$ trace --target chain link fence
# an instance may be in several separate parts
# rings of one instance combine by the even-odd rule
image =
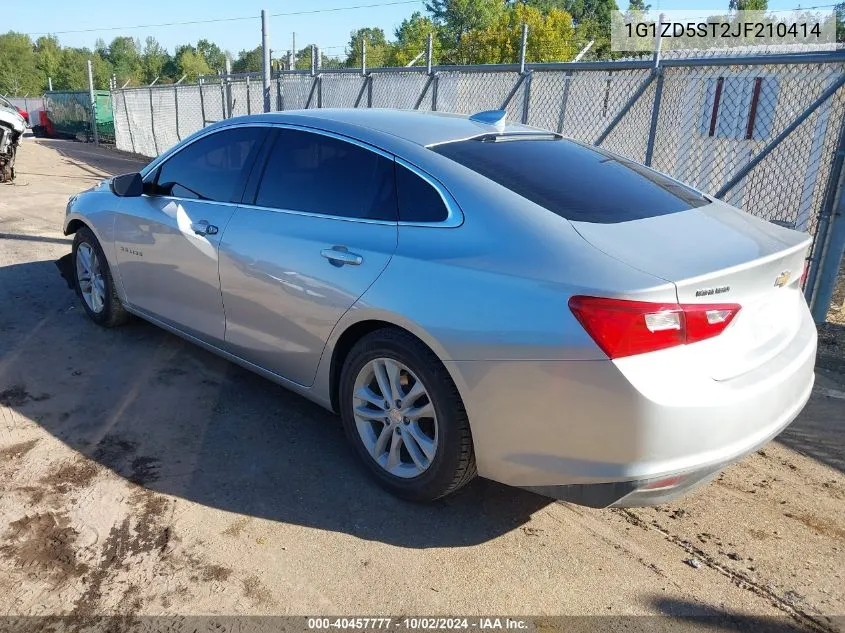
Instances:
[[[272,79],[270,104],[274,111],[314,108],[395,108],[470,113],[491,109],[506,109],[509,119],[557,132],[583,142],[597,145],[653,167],[768,220],[812,234],[818,244],[821,224],[825,229],[833,207],[838,175],[835,154],[845,148],[845,67],[841,54],[812,54],[723,58],[673,58],[656,67],[651,60],[453,67],[374,69],[364,73],[346,70],[282,71]],[[152,157],[214,121],[263,111],[263,88],[260,76],[228,76],[196,85],[158,86],[112,91],[117,148]],[[820,248],[812,253],[809,288],[821,262]]]

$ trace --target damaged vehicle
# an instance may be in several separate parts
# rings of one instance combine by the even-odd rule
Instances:
[[[14,178],[14,168],[16,153],[20,140],[27,126],[25,119],[13,106],[8,106],[0,101],[0,183],[11,182]]]
[[[535,128],[507,122],[505,111],[460,115],[393,110],[324,108],[229,119],[206,127],[149,163],[141,172],[120,175],[70,199],[63,228],[74,244],[59,264],[93,323],[114,328],[134,314],[297,392],[339,415],[359,461],[379,484],[401,497],[431,501],[457,491],[476,475],[592,507],[658,505],[685,494],[778,435],[801,412],[813,388],[817,333],[801,288],[810,236],[759,219],[629,159]]]

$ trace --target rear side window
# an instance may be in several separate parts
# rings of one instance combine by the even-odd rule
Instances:
[[[354,144],[320,134],[296,130],[281,129],[268,158],[262,179],[257,192],[255,204],[273,208],[352,218],[397,221],[396,189],[393,160]]]
[[[516,139],[499,136],[492,140],[487,137],[437,145],[433,150],[473,170],[556,214],[573,221],[597,223],[615,223],[669,214],[709,204],[709,200],[697,192],[646,167],[596,148],[565,139]]]
[[[181,150],[161,165],[157,179],[157,194],[185,198],[231,202],[238,196],[259,144],[268,130],[256,127],[239,127],[214,133],[200,139]]]
[[[445,221],[449,215],[444,202],[438,191],[428,182],[409,169],[398,163],[396,163],[396,181],[399,209],[399,219],[404,222],[433,223]]]

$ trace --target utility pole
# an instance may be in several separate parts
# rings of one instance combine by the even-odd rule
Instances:
[[[52,84],[52,78],[50,77],[48,77],[48,90],[52,92],[53,89]]]
[[[89,94],[91,113],[91,127],[95,145],[99,146],[99,139],[96,118],[96,103],[93,78],[92,62],[89,58],[87,62]]]
[[[525,64],[527,43],[528,33],[528,27],[527,23],[523,23],[522,28],[521,44],[520,49],[519,60],[520,70],[520,74],[525,74]]]
[[[261,10],[262,32],[263,69],[263,90],[264,112],[271,112],[271,78],[270,59],[268,15],[266,10]]]

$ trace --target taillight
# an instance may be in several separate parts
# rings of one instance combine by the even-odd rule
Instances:
[[[585,296],[573,296],[569,302],[569,306],[576,318],[601,349],[611,358],[617,358],[650,352],[700,341],[716,336],[725,330],[742,307],[736,304],[688,304],[643,302]]]
[[[802,274],[800,280],[800,285],[802,289],[804,289],[806,280],[809,270],[809,260],[805,260]]]

